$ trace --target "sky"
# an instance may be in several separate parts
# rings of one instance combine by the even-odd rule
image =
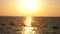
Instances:
[[[0,0],[0,16],[59,16],[60,17],[60,0],[35,0],[36,2],[35,3],[36,4],[35,7],[33,9],[28,9],[28,7],[30,8],[30,6],[33,6],[29,4],[29,6],[28,7],[26,7],[27,9],[23,9],[24,8],[23,6],[22,3],[24,0],[23,1],[22,0]],[[26,12],[26,11],[30,11],[31,13],[29,14],[29,12]],[[33,12],[34,10],[35,12]],[[25,14],[24,11],[25,11]],[[27,10],[25,11],[25,10]],[[32,3],[32,2],[31,2]],[[19,5],[20,4],[20,5]],[[32,12],[31,11],[32,11]]]

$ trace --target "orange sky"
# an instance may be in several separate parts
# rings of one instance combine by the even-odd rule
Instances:
[[[41,3],[42,4],[41,8],[39,5],[38,7],[41,9],[38,9],[36,13],[32,14],[25,14],[21,13],[21,7],[20,9],[20,13],[19,11],[16,4],[18,1],[19,0],[0,0],[0,16],[27,16],[25,15],[32,16],[60,16],[60,4],[59,0],[37,0],[39,1],[40,3],[37,4],[41,5],[39,4]]]

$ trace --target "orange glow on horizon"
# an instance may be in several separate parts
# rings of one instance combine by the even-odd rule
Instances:
[[[0,10],[1,8],[0,12],[0,16],[39,16],[46,17],[44,16],[55,17],[60,17],[60,11],[59,4],[60,6],[59,2],[56,2],[59,0],[3,0],[5,1],[2,0],[1,3]]]

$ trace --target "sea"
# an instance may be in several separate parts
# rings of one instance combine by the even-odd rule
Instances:
[[[29,26],[24,25],[24,21],[26,20],[26,17],[20,16],[0,16],[0,34],[60,34],[60,17],[31,17],[32,20],[30,25],[32,26]],[[29,21],[30,22],[28,19],[28,25],[29,25]]]

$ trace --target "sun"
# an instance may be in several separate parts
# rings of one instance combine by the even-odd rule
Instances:
[[[40,1],[34,0],[18,0],[17,5],[19,13],[20,12],[23,14],[33,14],[37,12],[40,6],[41,9],[41,3],[38,2]]]

